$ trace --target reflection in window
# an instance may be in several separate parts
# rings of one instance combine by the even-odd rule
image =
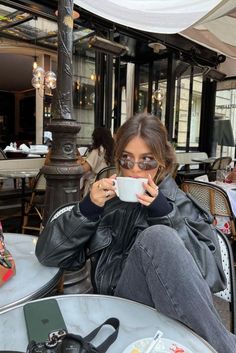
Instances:
[[[182,148],[189,150],[196,148],[198,148],[199,144],[200,124],[201,110],[202,84],[203,82],[202,78],[202,74],[199,75],[198,68],[191,68],[190,64],[183,63],[177,64],[177,75],[175,83],[175,106],[174,113],[173,136],[173,140],[178,148]],[[192,83],[192,91],[191,88],[191,81]]]
[[[216,99],[215,112],[215,116],[221,119],[226,120],[230,120],[232,128],[234,135],[236,131],[236,80],[228,80],[226,81],[218,82],[217,85]],[[231,156],[233,159],[235,156],[235,147],[224,146],[223,151],[223,156]],[[220,145],[215,146],[216,150],[216,155],[219,155],[220,151]]]

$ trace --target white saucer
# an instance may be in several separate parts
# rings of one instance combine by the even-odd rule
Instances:
[[[169,339],[161,338],[161,340],[160,341],[152,351],[152,353],[194,353],[181,344],[173,340]],[[136,347],[137,351],[138,352],[134,351],[133,353],[143,353],[148,346],[152,338],[143,338],[132,343],[128,346],[126,348],[122,353],[132,353],[132,352]]]

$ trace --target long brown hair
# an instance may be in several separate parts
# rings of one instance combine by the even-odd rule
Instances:
[[[114,163],[114,140],[109,129],[104,127],[98,127],[96,128],[95,128],[92,134],[92,145],[89,151],[92,151],[93,149],[97,149],[101,146],[103,147],[105,151],[105,155],[104,157],[107,164],[110,165]]]
[[[159,165],[159,169],[157,175],[160,182],[167,174],[171,173],[175,159],[175,153],[172,145],[168,142],[168,138],[167,131],[165,127],[160,120],[160,119],[152,115],[146,113],[142,113],[134,116],[128,119],[118,130],[116,136],[115,159],[117,166],[118,171],[119,169],[118,160],[120,159],[124,150],[127,145],[133,138],[138,136],[142,138],[150,149],[153,154]]]

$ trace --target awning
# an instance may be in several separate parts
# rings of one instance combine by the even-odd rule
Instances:
[[[232,58],[236,58],[236,0],[230,0],[221,2],[221,3],[215,11],[213,11],[194,25],[180,33],[183,36],[213,50]]]
[[[172,34],[182,31],[189,27],[201,19],[220,3],[225,3],[225,0],[169,0],[165,1],[161,0],[99,0],[74,0],[74,4],[80,6],[90,12],[116,23],[141,30],[150,32]]]

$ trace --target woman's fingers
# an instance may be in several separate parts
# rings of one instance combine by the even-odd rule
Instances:
[[[90,193],[90,197],[92,202],[101,207],[104,206],[105,202],[115,196],[115,189],[113,179],[115,178],[115,174],[113,178],[113,176],[109,178],[104,178],[98,181],[93,184]]]
[[[145,194],[141,195],[139,193],[138,198],[140,203],[146,206],[149,206],[155,199],[158,195],[158,187],[152,179],[150,175],[148,175],[148,183],[144,184],[146,192]]]

